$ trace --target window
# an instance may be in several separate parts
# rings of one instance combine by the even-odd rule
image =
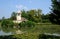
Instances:
[[[20,16],[20,13],[16,14],[19,16]]]

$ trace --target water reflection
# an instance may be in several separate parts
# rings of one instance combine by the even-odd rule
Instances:
[[[11,34],[15,34],[22,31],[18,31],[19,29],[18,28],[7,27],[5,26],[5,27],[2,26],[0,27],[0,35],[11,35]],[[18,31],[18,32],[17,32]]]
[[[1,30],[0,32],[0,36],[3,35],[1,36],[6,35],[11,35],[12,33],[13,32],[6,33]]]

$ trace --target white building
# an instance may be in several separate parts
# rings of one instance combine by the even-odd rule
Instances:
[[[18,11],[16,16],[16,20],[12,21],[15,23],[19,23],[22,22],[21,19],[21,11]]]
[[[16,16],[16,20],[12,21],[15,23],[19,23],[23,21],[27,21],[28,20],[23,17],[21,17],[21,13],[22,15],[21,11],[18,11]]]
[[[19,21],[21,21],[21,11],[18,11],[17,14],[16,19]]]

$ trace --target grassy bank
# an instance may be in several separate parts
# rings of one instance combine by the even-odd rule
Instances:
[[[37,25],[33,28],[21,28],[22,31],[28,32],[32,32],[33,34],[33,32],[38,33],[59,33],[60,35],[60,25],[56,25],[50,24],[35,24]]]

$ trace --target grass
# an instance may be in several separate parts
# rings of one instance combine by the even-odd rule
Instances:
[[[16,34],[13,36],[17,38],[28,39],[38,39],[38,34],[36,33],[32,34],[34,33],[25,33],[23,34],[18,35]]]
[[[38,24],[33,28],[24,28],[20,30],[27,32],[31,32],[34,33],[32,32],[41,33],[59,33],[60,35],[60,25],[56,25],[50,24],[51,25],[47,24]]]

